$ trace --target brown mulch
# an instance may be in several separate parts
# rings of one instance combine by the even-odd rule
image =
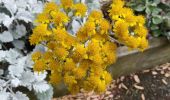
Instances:
[[[112,84],[108,87],[107,91],[101,94],[96,94],[93,92],[88,92],[90,93],[84,92],[79,93],[76,95],[67,95],[53,100],[170,100],[170,63],[167,63],[156,67],[153,69],[145,70],[140,72],[125,76],[122,76],[115,80],[113,80]]]

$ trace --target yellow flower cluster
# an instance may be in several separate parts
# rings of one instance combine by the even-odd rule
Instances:
[[[72,18],[75,16],[83,17],[86,16],[87,10],[86,4],[78,3],[74,4],[73,0],[61,0],[61,5],[58,5],[53,2],[47,3],[45,7],[43,12],[38,15],[36,20],[37,26],[33,29],[33,33],[30,37],[30,43],[33,45],[43,44],[47,48],[45,52],[38,51],[32,54],[32,58],[35,63],[33,67],[34,71],[42,72],[46,70],[50,71],[50,83],[55,84],[64,83],[72,93],[77,93],[81,89],[89,91],[93,90],[97,92],[103,92],[112,79],[110,74],[106,71],[106,67],[112,64],[116,61],[116,45],[112,42],[111,42],[109,34],[111,30],[111,25],[107,20],[103,18],[102,12],[97,10],[92,11],[87,17],[86,22],[79,29],[75,35],[70,34],[67,29],[68,25],[72,22]],[[110,11],[110,15],[114,23],[113,31],[115,32],[115,36],[122,42],[126,44],[129,48],[138,48],[143,51],[148,45],[146,38],[147,33],[147,29],[143,26],[145,23],[145,19],[141,16],[135,16],[130,8],[124,8],[124,2],[121,0],[113,0],[112,8]],[[73,12],[73,16],[70,17],[68,15],[71,10]]]
[[[113,2],[111,6],[111,9],[109,10],[109,14],[113,22],[113,30],[115,34],[115,37],[119,39],[118,40],[126,45],[130,48],[132,49],[136,49],[136,48],[142,51],[146,49],[148,46],[148,42],[146,38],[148,32],[145,26],[144,27],[145,21],[145,20],[143,16],[139,15],[140,16],[135,16],[132,10],[132,9],[125,7],[124,4],[125,2],[122,0],[113,0]]]
[[[80,3],[74,4],[72,0],[61,0],[62,5],[57,5],[53,2],[47,3],[42,13],[38,15],[36,20],[37,26],[33,29],[33,33],[30,37],[30,43],[33,45],[43,44],[48,49],[44,52],[39,51],[32,54],[32,58],[35,63],[33,67],[34,71],[42,72],[46,70],[50,70],[50,83],[54,84],[58,84],[64,82],[68,88],[72,93],[77,93],[82,88],[87,91],[94,90],[97,92],[103,92],[106,88],[106,86],[110,83],[112,79],[110,74],[106,71],[106,67],[111,64],[115,62],[116,58],[115,52],[116,50],[116,45],[110,41],[108,32],[111,28],[109,22],[103,18],[102,12],[96,10],[91,12],[86,22],[78,31],[75,35],[71,35],[67,30],[66,25],[72,20],[68,17],[67,12],[62,11],[61,9],[70,10],[75,10],[75,16],[85,16],[87,9],[85,5]]]

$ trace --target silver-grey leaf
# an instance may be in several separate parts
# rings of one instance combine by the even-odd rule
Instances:
[[[13,36],[12,35],[9,31],[5,31],[1,34],[0,35],[0,41],[4,42],[4,43],[13,41]]]
[[[40,81],[42,82],[37,82],[33,84],[33,88],[36,92],[40,92],[41,93],[46,91],[50,88],[49,84],[45,81]]]
[[[29,100],[29,99],[26,94],[23,93],[18,91],[19,92],[16,92],[12,97],[14,98],[11,100]]]
[[[35,93],[37,97],[38,100],[52,100],[53,96],[53,88],[50,84],[50,88],[46,91],[42,93],[37,92],[39,93]]]

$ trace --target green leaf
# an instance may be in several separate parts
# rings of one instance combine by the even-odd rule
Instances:
[[[161,9],[156,7],[152,9],[152,14],[153,16],[158,14],[163,10]]]
[[[160,28],[156,25],[154,24],[153,24],[151,26],[151,30],[156,30]]]
[[[159,24],[162,23],[163,19],[162,20],[162,16],[155,16],[152,18],[152,22],[155,24]]]
[[[142,11],[145,9],[145,6],[141,4],[139,5],[135,7],[134,6],[134,10],[141,12]]]
[[[166,27],[170,29],[170,17],[166,17],[164,20],[165,24]]]
[[[157,5],[162,1],[159,0],[153,0],[153,4]]]
[[[152,33],[154,37],[158,37],[163,34],[162,33],[160,30],[156,30],[152,32]]]

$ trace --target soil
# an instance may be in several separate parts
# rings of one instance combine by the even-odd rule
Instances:
[[[170,100],[170,63],[165,63],[167,64],[164,64],[154,68],[154,69],[145,70],[140,72],[134,73],[130,75],[124,76],[122,76],[115,80],[114,79],[111,85],[110,85],[105,93],[100,94],[96,94],[93,92],[83,92],[79,93],[76,95],[66,95],[66,96],[55,99],[53,100]]]

